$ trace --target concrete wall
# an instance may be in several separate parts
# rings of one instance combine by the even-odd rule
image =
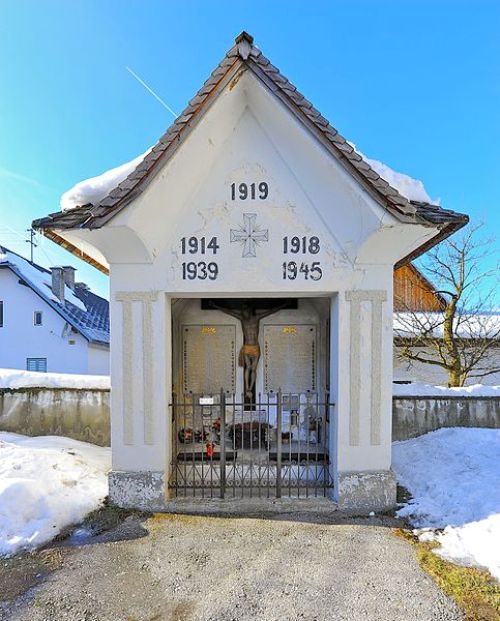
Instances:
[[[32,436],[45,435],[60,435],[103,446],[110,446],[110,394],[108,390],[49,389],[45,388],[25,388],[16,390],[4,389],[0,390],[0,430]]]
[[[393,402],[393,420],[392,435],[393,441],[411,439],[443,427],[475,427],[500,428],[500,399],[495,397],[394,397]]]
[[[104,446],[110,446],[110,412],[109,408],[110,394],[108,390],[92,390],[27,388],[14,390],[6,389],[0,390],[0,430],[32,436],[41,435],[60,435]],[[500,428],[500,399],[489,397],[466,398],[462,397],[393,397],[392,436],[393,441],[413,438],[443,427],[475,427]]]

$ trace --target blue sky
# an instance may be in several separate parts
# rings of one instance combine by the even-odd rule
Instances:
[[[153,144],[171,122],[173,117],[125,70],[128,65],[179,113],[243,29],[250,32],[261,49],[345,137],[355,143],[367,155],[424,181],[428,193],[445,207],[468,213],[473,220],[485,220],[488,235],[498,235],[500,152],[500,3],[495,0],[404,0],[304,2],[253,1],[245,3],[219,1],[163,2],[152,1],[4,0],[0,4],[0,242],[24,254],[30,249],[21,238],[33,219],[59,209],[59,196],[74,183],[131,159]],[[35,252],[35,259],[44,265],[73,262],[79,269],[79,277],[106,294],[106,278],[46,240]]]

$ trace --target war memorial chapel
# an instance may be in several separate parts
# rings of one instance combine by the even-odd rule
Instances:
[[[397,488],[391,468],[392,360],[393,336],[393,272],[466,224],[467,217],[425,202],[408,200],[382,178],[254,45],[252,37],[243,32],[180,116],[124,180],[101,200],[53,214],[33,223],[43,234],[110,275],[111,299],[112,459],[109,494],[117,505],[162,510],[181,498],[302,497],[327,496],[342,508],[372,510],[394,506]]]

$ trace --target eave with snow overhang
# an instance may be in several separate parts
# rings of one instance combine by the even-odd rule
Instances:
[[[161,140],[141,160],[109,172],[109,180],[130,173],[103,197],[33,222],[35,227],[111,276],[112,345],[111,349],[113,470],[110,475],[110,495],[117,504],[159,510],[171,507],[170,498],[184,488],[179,482],[188,467],[187,444],[193,444],[193,478],[183,481],[197,493],[207,480],[202,469],[209,463],[222,496],[226,478],[242,467],[241,491],[254,484],[243,480],[254,468],[245,451],[231,451],[233,463],[224,467],[226,433],[217,434],[195,418],[203,405],[213,404],[207,414],[218,412],[218,425],[235,439],[237,415],[242,417],[241,430],[263,425],[256,401],[260,394],[268,395],[266,443],[277,445],[262,458],[281,495],[282,442],[288,441],[301,464],[305,442],[320,462],[324,491],[342,507],[366,510],[386,508],[395,504],[395,481],[391,469],[393,270],[467,223],[467,217],[399,193],[361,156],[263,55],[244,32]],[[179,417],[179,393],[193,403],[190,423]],[[307,461],[305,487],[316,484]],[[300,478],[303,466],[293,469],[290,455],[287,472]],[[232,409],[232,422],[225,422],[225,404]],[[275,402],[282,391],[289,393],[288,402]],[[88,185],[106,186],[99,178]],[[309,417],[322,429],[313,431]],[[222,459],[213,464],[213,451]]]

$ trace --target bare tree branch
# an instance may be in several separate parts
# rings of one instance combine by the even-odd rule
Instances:
[[[493,359],[494,349],[500,349],[500,303],[498,299],[499,269],[483,269],[483,261],[495,252],[492,239],[479,239],[478,234],[482,224],[468,226],[461,236],[447,239],[426,255],[422,262],[422,272],[436,283],[435,295],[447,301],[442,312],[416,311],[405,307],[404,301],[399,300],[403,312],[397,315],[397,331],[405,343],[398,355],[401,360],[439,366],[448,372],[448,386],[461,386],[470,378],[480,378],[500,371]]]

